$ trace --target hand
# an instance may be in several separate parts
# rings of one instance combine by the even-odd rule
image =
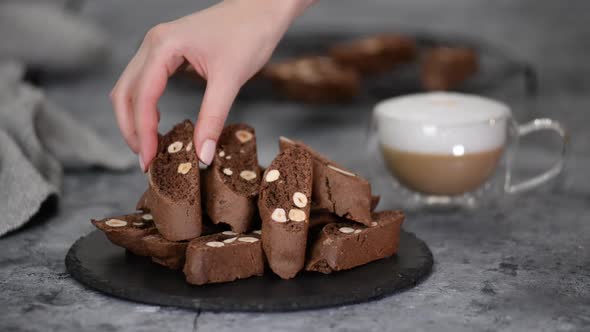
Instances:
[[[212,161],[216,144],[233,101],[242,85],[249,79],[267,62],[278,42],[294,18],[311,4],[312,0],[227,0],[209,8],[171,22],[160,24],[149,30],[141,46],[124,71],[111,92],[111,99],[119,127],[129,147],[139,155],[140,168],[146,172],[157,151],[157,134],[159,118],[157,103],[164,91],[169,77],[186,61],[194,67],[198,74],[207,80],[207,86],[195,128],[194,143],[199,160],[208,165]]]

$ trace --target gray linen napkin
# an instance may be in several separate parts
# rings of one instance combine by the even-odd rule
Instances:
[[[117,150],[109,146],[92,131],[48,99],[41,90],[23,82],[25,67],[31,67],[46,73],[76,73],[94,66],[107,56],[107,38],[103,30],[80,16],[64,10],[64,0],[0,0],[0,236],[25,224],[50,196],[59,196],[64,169],[81,169],[95,166],[115,170],[125,170],[136,163],[131,153]]]
[[[92,130],[81,123],[47,99],[40,90],[22,81],[24,64],[13,61],[0,62],[0,217],[0,236],[23,225],[36,213],[43,202],[51,195],[59,195],[64,167],[70,169],[74,168],[78,169],[96,166],[114,170],[124,170],[135,164],[135,159],[130,152],[117,150],[106,144]]]

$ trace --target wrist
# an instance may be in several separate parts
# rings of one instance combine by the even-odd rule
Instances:
[[[305,10],[313,4],[316,0],[261,0],[268,2],[268,3],[278,7],[279,13],[291,21],[292,21],[299,16],[303,14]]]
[[[313,4],[317,0],[234,0],[240,2],[243,6],[254,7],[258,10],[266,12],[274,19],[279,23],[282,23],[287,26],[291,24],[294,19],[303,14],[306,9]]]

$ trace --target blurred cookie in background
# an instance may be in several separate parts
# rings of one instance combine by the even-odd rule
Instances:
[[[463,47],[438,47],[427,50],[424,54],[421,61],[421,79],[424,90],[448,90],[456,87],[475,74],[478,70],[478,55],[476,51],[472,49]]]
[[[399,64],[413,61],[416,57],[417,53],[417,48],[415,40],[409,37],[393,34],[382,34],[346,42],[339,43],[330,48],[329,53],[337,62],[343,65],[354,69],[362,74],[367,74],[382,73],[391,70]]]
[[[272,83],[274,88],[289,99],[309,102],[341,102],[350,101],[360,93],[360,77],[354,69],[344,66],[338,63],[331,58],[326,56],[305,56],[298,58],[285,60],[285,61],[266,65],[262,72],[262,76],[268,78]]]

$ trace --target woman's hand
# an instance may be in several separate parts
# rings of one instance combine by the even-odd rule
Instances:
[[[156,153],[158,141],[157,136],[159,117],[157,103],[164,91],[169,77],[186,61],[194,67],[198,74],[208,81],[195,129],[194,143],[198,157],[204,164],[211,164],[216,144],[231,106],[241,86],[249,79],[267,62],[278,42],[290,24],[314,0],[226,0],[214,6],[174,21],[157,25],[147,33],[141,46],[122,74],[111,93],[111,98],[119,127],[127,143],[134,152],[139,154],[140,166],[145,173]]]

